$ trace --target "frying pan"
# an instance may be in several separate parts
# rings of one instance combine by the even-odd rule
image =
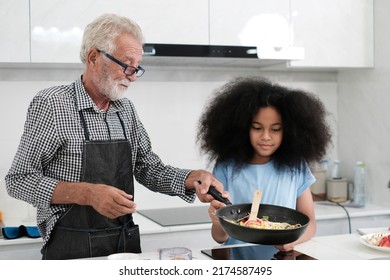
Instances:
[[[221,225],[228,235],[236,239],[249,243],[268,245],[278,245],[285,244],[296,241],[305,231],[310,220],[308,216],[296,210],[289,208],[275,205],[265,204],[261,204],[258,213],[257,217],[261,218],[264,216],[269,216],[269,221],[276,222],[286,222],[290,224],[301,224],[301,227],[292,229],[258,229],[241,226],[235,222],[247,216],[251,209],[251,204],[239,204],[233,205],[230,201],[225,198],[221,197],[221,194],[214,187],[210,187],[209,192],[214,198],[228,205],[216,211],[216,214],[219,219]]]

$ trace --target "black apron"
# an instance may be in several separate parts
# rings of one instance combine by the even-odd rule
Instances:
[[[51,234],[48,242],[42,250],[43,259],[68,259],[98,257],[121,252],[141,253],[139,227],[133,223],[132,215],[127,215],[114,219],[110,219],[100,214],[90,206],[85,206],[74,204],[60,218],[56,224]],[[128,142],[123,122],[118,113],[117,114],[120,121],[125,136],[125,140],[94,141],[90,141],[88,132],[83,114],[79,111],[81,120],[84,127],[86,141],[84,142],[83,153],[83,166],[81,182],[105,184],[114,186],[134,196],[134,184],[133,179],[131,149]]]

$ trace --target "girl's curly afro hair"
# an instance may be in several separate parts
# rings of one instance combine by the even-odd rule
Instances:
[[[277,169],[287,167],[299,169],[303,161],[309,162],[318,162],[324,157],[331,142],[331,130],[326,120],[327,112],[321,100],[314,94],[298,89],[293,89],[276,84],[266,79],[258,77],[247,77],[245,78],[236,78],[219,88],[201,116],[198,127],[197,142],[200,146],[201,152],[209,156],[209,161],[226,161],[231,160],[239,167],[248,162],[253,156],[254,150],[250,143],[249,132],[253,118],[260,108],[272,106],[280,113],[282,118],[283,134],[282,144],[272,157]]]

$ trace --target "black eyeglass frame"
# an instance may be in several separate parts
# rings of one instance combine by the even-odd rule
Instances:
[[[103,54],[112,61],[124,68],[123,73],[128,77],[134,75],[132,74],[136,74],[137,79],[138,78],[142,76],[144,74],[145,70],[144,68],[140,66],[136,67],[131,66],[124,63],[120,61],[114,57],[104,51],[97,49],[97,51]],[[126,70],[129,68],[133,70],[130,73],[126,73]]]

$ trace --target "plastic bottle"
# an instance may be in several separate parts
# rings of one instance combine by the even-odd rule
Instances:
[[[354,179],[354,181],[353,202],[359,205],[365,206],[366,202],[366,171],[364,162],[358,161],[355,166]]]
[[[2,228],[6,226],[4,224],[3,221],[2,213],[0,210],[0,237],[3,237]]]

